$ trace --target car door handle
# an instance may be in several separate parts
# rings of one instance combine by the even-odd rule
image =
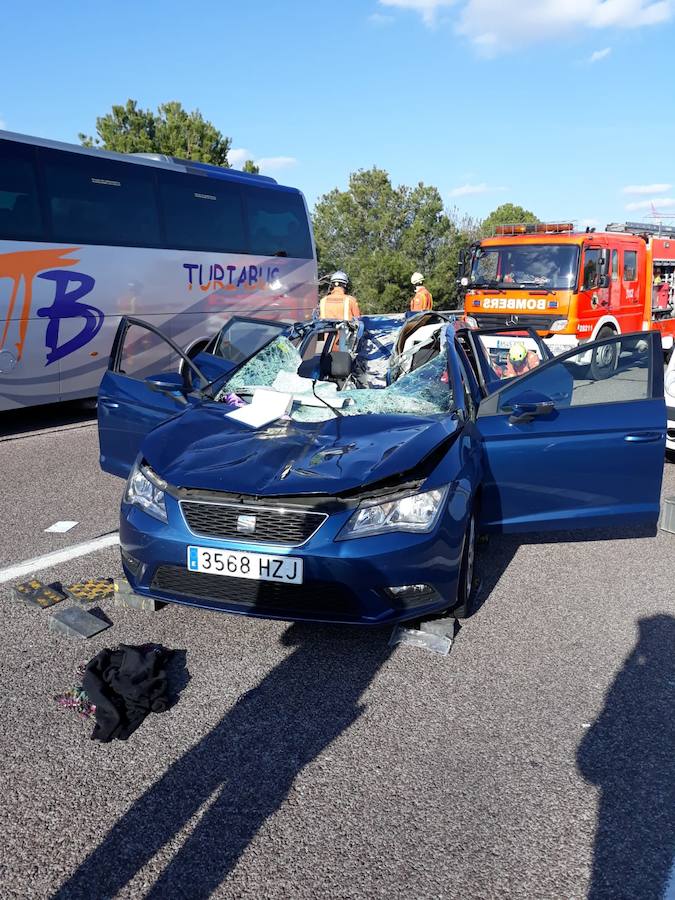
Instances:
[[[99,398],[99,405],[103,406],[109,409],[116,409],[120,408],[120,404],[118,402],[110,400],[106,398]]]
[[[631,443],[641,443],[656,442],[663,439],[663,432],[643,432],[645,433],[630,434],[624,435],[624,441]]]

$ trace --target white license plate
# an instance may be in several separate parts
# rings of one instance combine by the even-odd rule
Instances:
[[[187,567],[190,571],[256,580],[279,582],[290,584],[303,584],[303,559],[295,557],[278,556],[229,550],[222,550],[193,546],[187,546]]]

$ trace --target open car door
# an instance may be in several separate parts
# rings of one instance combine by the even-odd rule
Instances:
[[[485,470],[480,514],[485,531],[521,532],[637,526],[635,533],[643,533],[644,526],[655,527],[658,518],[664,458],[666,418],[663,391],[662,354],[658,332],[641,332],[586,344],[541,364],[522,376],[510,379],[481,401],[476,423],[483,442]]]
[[[201,401],[203,397],[198,390],[209,382],[207,378],[183,350],[153,325],[130,317],[123,317],[118,328],[112,349],[108,368],[102,379],[98,395],[98,423],[101,467],[104,471],[123,477],[127,476],[139,451],[142,440],[149,432],[164,421]]]

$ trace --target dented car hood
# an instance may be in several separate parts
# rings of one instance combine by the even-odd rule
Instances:
[[[320,422],[280,421],[256,431],[226,418],[227,408],[217,403],[197,407],[161,425],[148,435],[142,447],[142,455],[156,472],[173,487],[220,491],[262,496],[343,493],[410,472],[440,444],[451,439],[458,429],[457,419],[451,415],[435,418],[408,415],[376,414],[335,418]]]

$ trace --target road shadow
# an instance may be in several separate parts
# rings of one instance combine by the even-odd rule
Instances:
[[[213,729],[171,766],[163,776],[139,798],[53,897],[59,900],[115,896],[162,847],[166,846],[206,803],[207,807],[195,828],[145,897],[155,900],[180,897],[207,898],[218,888],[267,818],[280,808],[299,772],[356,721],[363,712],[362,695],[391,652],[387,645],[390,629],[339,628],[295,623],[286,630],[281,642],[295,649],[253,689],[243,696]]]
[[[675,618],[666,614],[639,620],[639,639],[607,694],[603,710],[578,747],[577,765],[585,779],[599,788],[598,815],[589,900],[604,900],[608,898],[639,898],[643,900],[662,900],[675,854]]]
[[[94,400],[86,401],[77,400],[0,412],[0,438],[29,433],[44,429],[80,424],[87,424],[95,422],[97,418],[97,413]]]

